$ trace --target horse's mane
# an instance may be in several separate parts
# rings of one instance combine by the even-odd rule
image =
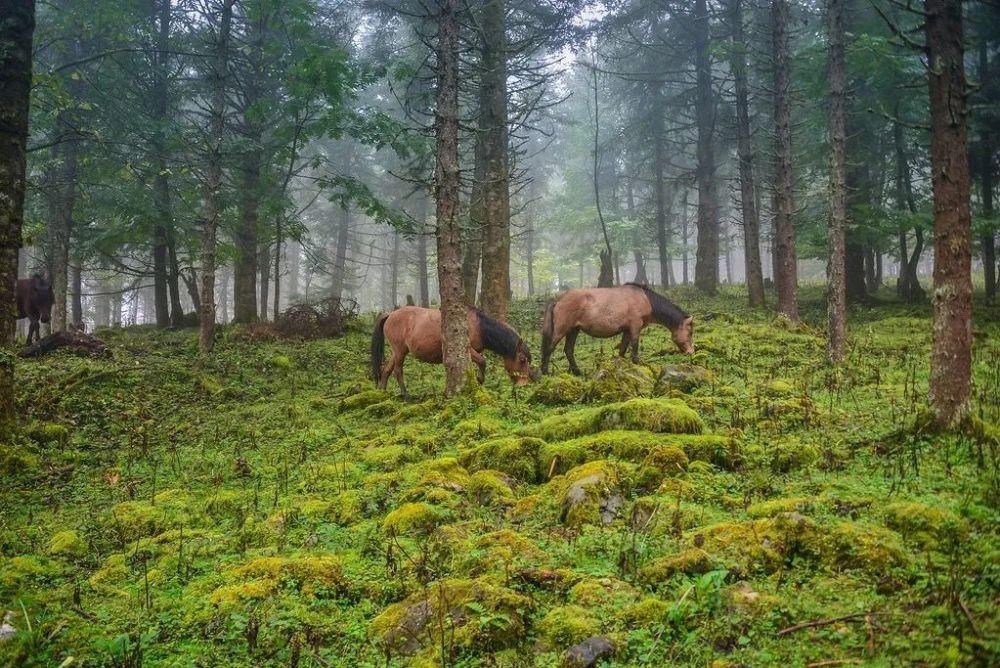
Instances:
[[[521,344],[521,339],[514,329],[502,322],[491,317],[478,308],[473,308],[479,321],[480,334],[484,347],[505,357],[513,356],[516,352],[518,345]]]
[[[647,297],[652,309],[652,315],[655,320],[672,328],[679,326],[689,316],[685,311],[658,293],[654,291],[647,286],[633,282],[629,282],[624,285],[635,288],[643,291]]]

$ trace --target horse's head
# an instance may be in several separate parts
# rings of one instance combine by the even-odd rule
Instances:
[[[503,357],[504,366],[513,383],[520,386],[528,384],[531,380],[537,380],[539,374],[537,370],[531,368],[531,357],[530,352],[523,341],[519,341],[514,351],[511,355]]]
[[[693,354],[695,349],[693,342],[693,316],[687,316],[678,327],[672,330],[672,337],[680,352],[687,354]]]
[[[31,302],[38,311],[40,322],[45,323],[50,322],[51,316],[51,311],[55,300],[52,286],[50,282],[40,275],[32,276],[30,287],[30,298]]]

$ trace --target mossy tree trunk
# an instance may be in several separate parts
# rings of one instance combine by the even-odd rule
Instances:
[[[963,56],[962,0],[927,0],[925,7],[926,46],[929,62],[929,94],[931,118],[931,162],[934,209],[933,336],[931,360],[930,402],[938,427],[951,427],[968,413],[971,387],[972,310],[970,185],[967,146],[966,83]]]
[[[843,362],[846,345],[846,284],[844,272],[845,236],[847,213],[846,168],[846,55],[844,19],[845,9],[843,0],[828,0],[828,20],[830,107],[830,140],[832,152],[830,183],[830,211],[828,235],[828,354],[833,363]]]

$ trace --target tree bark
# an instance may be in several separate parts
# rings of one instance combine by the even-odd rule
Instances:
[[[68,322],[67,314],[68,272],[69,252],[73,223],[73,210],[76,198],[78,159],[78,140],[74,123],[69,122],[67,111],[57,114],[56,127],[56,137],[62,137],[61,142],[54,150],[55,163],[47,187],[49,223],[49,256],[50,272],[55,299],[52,311],[51,328],[53,332],[66,330]]]
[[[991,224],[994,213],[993,192],[994,187],[993,162],[993,135],[996,129],[985,125],[979,143],[980,152],[979,161],[981,184],[981,196],[983,215]],[[981,239],[986,299],[988,303],[994,303],[997,290],[997,264],[995,240],[995,232],[991,225],[982,235]],[[979,57],[978,74],[980,82],[988,82],[990,75],[988,44],[986,38],[982,36],[979,48]]]
[[[259,222],[261,152],[257,149],[251,149],[245,154],[241,171],[241,195],[239,205],[239,222],[236,237],[236,260],[234,266],[234,314],[233,321],[239,323],[250,323],[258,321],[257,297],[258,249],[257,230]],[[254,131],[248,141],[258,145],[262,137]]]
[[[665,112],[662,92],[658,86],[654,98],[657,103],[654,107],[652,123],[652,132],[654,159],[654,175],[655,219],[660,278],[661,287],[669,287],[672,283],[671,270],[671,262],[669,249],[670,233],[668,223],[668,206],[667,202],[665,178],[664,120],[663,116]]]
[[[963,57],[963,34],[961,0],[925,0],[925,29],[929,68],[929,94],[931,118],[931,162],[934,209],[933,333],[930,386],[930,405],[938,427],[952,427],[968,414],[971,388],[972,306],[970,185],[967,154],[967,135],[966,84]]]
[[[469,339],[466,304],[461,280],[460,230],[458,216],[460,185],[458,150],[459,119],[458,114],[459,11],[461,6],[460,0],[440,0],[439,5],[436,68],[437,81],[435,121],[436,149],[435,189],[436,207],[438,276],[441,305],[443,362],[446,374],[445,394],[452,397],[465,386],[469,354]]]
[[[751,307],[764,306],[765,300],[760,245],[759,212],[756,203],[756,191],[754,179],[754,160],[749,113],[749,100],[746,51],[748,47],[744,34],[742,6],[742,0],[733,0],[733,39],[736,52],[733,70],[736,100],[737,130],[737,147],[746,274],[749,303]]]
[[[74,328],[80,328],[83,324],[83,315],[82,294],[83,290],[82,273],[78,258],[70,267],[70,292],[71,314],[71,322]]]
[[[697,242],[695,272],[695,285],[705,294],[715,294],[718,285],[719,261],[719,234],[718,205],[715,187],[714,123],[715,117],[710,51],[709,13],[706,0],[695,0],[693,30],[696,78],[695,119],[697,130],[697,164],[696,173],[698,188]]]
[[[28,130],[34,23],[34,0],[1,0],[0,7],[3,18],[0,22],[0,435],[0,441],[15,433],[16,421],[14,395],[15,381],[14,358],[3,349],[14,342],[16,316],[15,291],[18,272],[18,258],[22,240],[23,211],[26,181],[26,146]]]
[[[347,269],[347,259],[351,221],[350,210],[347,205],[342,205],[340,220],[338,224],[334,265],[331,278],[331,298],[340,299],[343,293]]]
[[[417,268],[417,290],[420,306],[427,309],[430,305],[429,290],[429,273],[427,247],[427,226],[428,198],[425,192],[421,191],[417,194],[418,200],[417,218],[419,226],[416,242]]]
[[[152,0],[150,4],[151,22],[155,27],[155,50],[152,55],[153,80],[149,98],[151,106],[150,113],[154,128],[150,147],[153,170],[154,215],[153,236],[153,267],[156,325],[161,328],[180,324],[183,315],[180,303],[176,272],[176,251],[171,255],[173,219],[171,206],[169,174],[163,128],[167,121],[169,112],[168,72],[169,60],[168,54],[171,17],[171,0]]]
[[[479,127],[484,136],[484,153],[485,181],[483,185],[484,216],[482,258],[482,278],[480,304],[484,311],[501,320],[506,320],[510,290],[510,225],[507,85],[507,44],[505,28],[506,0],[484,0],[481,22],[482,35]]]
[[[774,183],[776,250],[776,284],[778,295],[777,310],[793,322],[799,321],[796,291],[797,276],[793,216],[794,212],[791,136],[789,37],[788,31],[789,13],[788,0],[772,0],[771,7],[774,71],[775,170]]]
[[[226,126],[226,107],[229,58],[229,44],[234,0],[222,0],[218,32],[211,74],[211,102],[209,126],[210,134],[207,160],[203,218],[201,263],[202,267],[202,280],[199,327],[199,351],[204,354],[211,352],[214,346],[216,318],[215,288],[217,231],[222,183],[222,149]]]
[[[828,0],[829,83],[830,87],[830,139],[832,155],[830,182],[830,212],[828,234],[828,258],[827,267],[828,289],[828,355],[832,363],[839,364],[844,360],[846,345],[846,298],[845,261],[845,233],[847,216],[846,163],[846,76],[845,11],[844,0]]]

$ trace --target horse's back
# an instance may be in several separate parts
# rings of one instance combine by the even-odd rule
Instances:
[[[648,299],[638,290],[628,286],[613,287],[581,288],[569,290],[560,297],[556,305],[557,317],[568,318],[574,326],[578,327],[591,336],[602,337],[614,336],[638,321],[644,323],[648,320],[650,309]]]
[[[394,347],[404,348],[422,361],[431,362],[441,361],[441,315],[439,310],[415,306],[406,306],[392,311],[385,323],[385,336]]]

